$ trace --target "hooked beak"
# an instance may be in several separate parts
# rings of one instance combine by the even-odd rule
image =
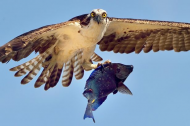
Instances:
[[[94,18],[95,21],[97,21],[98,25],[101,21],[101,16],[100,15],[96,15]]]

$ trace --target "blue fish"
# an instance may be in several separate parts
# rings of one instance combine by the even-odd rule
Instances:
[[[83,91],[84,98],[85,96],[88,100],[88,102],[84,116],[84,119],[88,117],[88,118],[92,118],[95,124],[95,120],[92,111],[94,111],[106,100],[107,96],[111,93],[116,94],[118,91],[125,94],[129,94],[132,95],[132,93],[127,86],[126,87],[123,83],[127,78],[129,75],[133,70],[133,66],[131,65],[126,65],[118,63],[108,63],[110,64],[105,64],[100,66],[92,72],[89,78],[87,79],[84,92]]]

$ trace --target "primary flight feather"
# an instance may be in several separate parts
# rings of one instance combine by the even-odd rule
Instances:
[[[10,69],[12,71],[17,71],[14,76],[21,76],[27,74],[20,83],[25,84],[31,81],[38,73],[43,66],[43,70],[35,83],[35,87],[39,87],[45,83],[44,89],[47,90],[51,87],[54,87],[57,83],[63,71],[62,86],[69,86],[72,80],[73,74],[75,74],[75,79],[82,79],[85,70],[89,70],[97,68],[97,64],[93,64],[93,61],[100,61],[103,59],[94,52],[96,45],[98,44],[101,51],[112,51],[116,53],[132,53],[130,52],[140,53],[142,50],[146,53],[152,50],[156,52],[160,50],[173,50],[177,52],[190,50],[190,23],[184,23],[161,21],[156,21],[136,19],[112,18],[107,16],[107,11],[100,9],[95,9],[90,13],[75,17],[66,22],[46,26],[30,31],[19,36],[4,45],[0,47],[0,62],[5,63],[12,59],[18,61],[30,55],[34,51],[39,53],[39,55],[31,60],[25,63]]]

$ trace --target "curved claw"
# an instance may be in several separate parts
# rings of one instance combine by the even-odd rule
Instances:
[[[103,66],[105,64],[111,64],[111,61],[110,60],[107,60],[103,63],[93,64],[88,62],[84,62],[82,65],[83,69],[87,71],[98,68],[99,66]]]

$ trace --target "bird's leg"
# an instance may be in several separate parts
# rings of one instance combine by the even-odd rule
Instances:
[[[103,63],[103,64],[101,63],[95,64],[94,65],[91,58],[94,53],[95,47],[97,46],[93,46],[91,47],[85,48],[83,49],[82,64],[83,69],[87,71],[94,69],[95,69],[100,66],[102,64],[102,66],[104,64],[105,64],[112,63],[108,60]]]
[[[84,70],[88,71],[94,69],[98,68],[97,67],[97,64],[93,64],[91,60],[89,61],[84,60],[83,64],[82,62],[82,68],[83,66]]]
[[[102,66],[105,64],[111,64],[111,61],[109,60],[107,60],[103,63],[99,63],[98,62],[97,67]]]
[[[101,66],[101,70],[103,74],[104,67],[104,64],[111,64],[111,61],[109,60],[107,60],[103,63],[99,63],[98,62],[97,67]]]
[[[98,68],[100,66],[102,74],[104,69],[103,63],[98,63],[97,66]]]
[[[97,64],[93,64],[92,59],[91,61],[91,57],[93,54],[96,46],[92,46],[92,47],[85,48],[83,49],[82,64],[83,69],[87,71],[94,69],[98,68],[97,67]]]
[[[103,65],[106,64],[111,64],[111,62],[112,61],[108,60],[103,63],[93,64],[92,61],[87,61],[89,62],[85,61],[83,62],[82,66],[84,69],[84,70],[88,71],[92,69],[96,69],[97,67],[102,66],[103,69]]]

